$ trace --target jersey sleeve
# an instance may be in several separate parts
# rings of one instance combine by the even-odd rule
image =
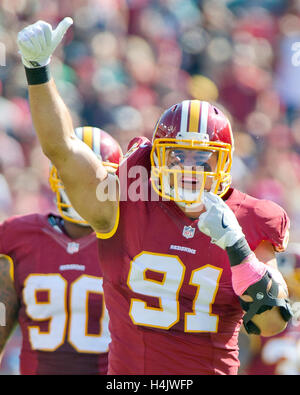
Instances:
[[[289,239],[290,220],[287,214],[284,209],[277,204],[271,201],[265,200],[260,200],[254,207],[256,222],[257,226],[260,230],[261,235],[263,240],[269,241],[274,247],[275,251],[280,252],[284,251],[287,247]]]
[[[96,233],[97,237],[100,239],[107,239],[112,237],[116,233],[120,219],[120,216],[124,210],[127,202],[133,203],[142,200],[147,200],[148,192],[148,183],[151,169],[150,154],[152,147],[151,142],[145,137],[137,137],[130,141],[128,146],[128,150],[118,168],[116,174],[118,178],[119,188],[119,205],[115,223],[112,231],[106,234]]]
[[[14,250],[22,244],[23,237],[30,228],[37,226],[41,226],[40,221],[40,214],[29,214],[24,216],[20,216],[16,215],[7,219],[2,223],[0,225],[0,254],[9,255],[13,254]]]

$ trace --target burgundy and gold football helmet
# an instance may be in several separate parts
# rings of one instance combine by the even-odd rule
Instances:
[[[163,113],[155,128],[152,142],[151,163],[152,167],[151,178],[153,188],[161,197],[175,201],[179,204],[185,206],[200,205],[202,193],[206,188],[207,180],[210,180],[210,191],[221,196],[225,194],[231,183],[231,177],[230,173],[232,162],[232,155],[234,147],[233,137],[230,123],[226,116],[216,107],[208,102],[196,100],[186,100],[172,106]],[[173,150],[180,163],[180,155],[192,152],[200,158],[194,166],[170,166],[167,154]],[[179,184],[183,177],[198,177],[201,181],[197,188],[187,191]],[[213,153],[217,153],[216,165],[213,169],[205,165],[205,161]],[[201,164],[201,154],[203,159]]]
[[[75,133],[78,138],[89,146],[101,161],[104,166],[110,171],[116,171],[119,163],[123,156],[121,148],[117,141],[111,136],[103,130],[96,127],[84,126],[86,127],[79,127],[75,129]],[[72,206],[64,188],[63,182],[59,177],[56,167],[51,165],[50,170],[49,181],[51,189],[56,195],[56,204],[60,214],[65,220],[85,226],[89,225],[76,211]]]

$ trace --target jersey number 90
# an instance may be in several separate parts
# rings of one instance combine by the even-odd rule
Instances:
[[[100,353],[107,352],[110,339],[108,328],[108,314],[104,304],[102,282],[102,278],[86,275],[82,275],[70,285],[69,298],[69,306],[67,306],[67,292],[68,282],[59,274],[30,274],[24,282],[23,297],[26,307],[26,313],[33,321],[48,322],[48,330],[44,332],[39,326],[28,326],[30,344],[34,350],[50,351],[54,351],[62,345],[66,340],[80,353]],[[89,310],[89,294],[100,294],[103,301],[99,325],[100,330],[98,334],[88,334]],[[46,301],[39,301],[37,297],[38,292],[45,292],[48,296]]]

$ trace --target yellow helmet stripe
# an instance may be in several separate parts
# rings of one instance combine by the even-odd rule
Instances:
[[[189,122],[188,131],[191,132],[198,132],[199,130],[200,113],[201,107],[201,102],[198,100],[192,100],[190,101]]]
[[[91,127],[84,127],[83,130],[83,142],[88,145],[92,150],[93,148],[93,128]]]

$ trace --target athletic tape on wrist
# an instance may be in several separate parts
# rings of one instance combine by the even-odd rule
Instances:
[[[43,84],[51,80],[50,70],[48,65],[44,66],[35,68],[29,68],[25,67],[25,71],[28,85],[36,85]]]
[[[226,251],[228,255],[230,261],[230,265],[233,266],[239,265],[245,258],[249,256],[252,252],[247,241],[245,237],[242,237],[233,245],[229,247],[226,247]]]
[[[232,283],[234,292],[239,296],[240,296],[246,291],[248,287],[262,279],[265,274],[267,270],[267,266],[263,263],[259,261],[253,252],[249,256],[244,259],[242,263],[231,268],[232,272]]]

